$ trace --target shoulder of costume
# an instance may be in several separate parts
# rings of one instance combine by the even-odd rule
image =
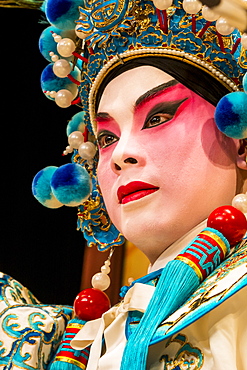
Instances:
[[[27,369],[46,369],[50,361],[54,356],[61,340],[66,326],[72,315],[72,307],[57,305],[49,305],[41,304],[30,291],[12,277],[0,272],[0,347],[0,362],[4,368]],[[28,366],[26,362],[28,358]]]
[[[206,278],[185,304],[184,304],[164,321],[159,326],[152,340],[151,344],[157,343],[179,332],[222,304],[235,294],[247,286],[247,242],[245,241],[236,252],[232,253],[224,262],[220,264],[216,270]],[[129,336],[139,322],[141,316],[137,312],[129,313],[128,324],[126,330],[127,338]],[[153,276],[153,272],[149,280],[147,275],[144,279],[143,284],[155,285],[159,276]],[[160,270],[156,272],[160,275]],[[138,281],[142,282],[140,278]]]

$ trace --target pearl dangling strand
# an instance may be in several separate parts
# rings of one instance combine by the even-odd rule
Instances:
[[[75,50],[75,45],[74,41],[68,38],[63,38],[59,35],[55,34],[57,33],[52,32],[52,36],[53,36],[55,42],[57,42],[57,50],[60,55],[64,57],[68,57],[72,56],[72,55]]]
[[[114,250],[114,248],[111,248],[110,253],[107,259],[101,268],[101,272],[97,273],[92,277],[91,281],[93,288],[98,289],[102,291],[107,290],[110,285],[110,279],[108,275],[110,272],[111,271],[110,266],[111,263],[110,260],[113,254]]]
[[[89,141],[85,141],[84,143],[84,138],[82,132],[80,131],[73,131],[68,137],[68,142],[69,144],[63,152],[63,156],[73,152],[74,149],[77,149],[78,151],[79,156],[83,159],[87,160],[89,167],[92,167],[93,163],[93,159],[96,153],[97,149],[95,145],[91,142]]]
[[[87,160],[89,167],[92,167],[93,163],[93,159],[96,153],[97,149],[95,145],[91,142],[90,141],[86,141],[79,146],[78,151],[79,154],[81,158]]]
[[[84,139],[83,135],[81,131],[73,131],[68,137],[68,144],[69,144],[63,152],[63,155],[66,155],[73,152],[74,149],[78,149],[81,144],[83,143]]]
[[[51,60],[54,62],[56,62],[59,58],[60,57],[53,52],[49,52],[50,57],[51,55]]]
[[[101,317],[103,313],[110,309],[110,301],[108,297],[104,292],[110,285],[110,279],[108,275],[110,272],[110,261],[114,251],[114,248],[111,248],[110,253],[107,259],[101,268],[101,272],[94,275],[91,280],[93,288],[89,288],[82,291],[78,294],[74,302],[74,307],[75,315],[82,320],[88,321],[97,319]]]

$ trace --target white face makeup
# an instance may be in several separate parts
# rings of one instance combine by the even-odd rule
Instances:
[[[114,224],[122,234],[144,252],[152,263],[171,244],[207,217],[213,209],[221,205],[230,204],[236,190],[236,168],[234,160],[235,143],[218,132],[213,119],[215,108],[209,103],[162,71],[151,66],[143,66],[123,73],[108,84],[100,100],[97,123],[100,154],[98,169],[98,178],[108,212]]]

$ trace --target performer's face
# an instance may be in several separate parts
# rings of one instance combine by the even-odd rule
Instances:
[[[152,262],[172,243],[208,216],[213,209],[221,205],[230,204],[236,189],[236,169],[233,157],[235,143],[230,139],[225,138],[217,129],[214,122],[214,107],[209,103],[162,71],[153,67],[143,66],[123,73],[108,84],[101,98],[98,110],[98,138],[100,149],[100,158],[98,168],[98,177],[100,186],[110,218],[121,233],[143,251]]]

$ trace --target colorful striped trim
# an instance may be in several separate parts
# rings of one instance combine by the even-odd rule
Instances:
[[[225,259],[230,250],[230,247],[228,242],[222,234],[216,230],[207,228],[197,235],[197,236],[187,247],[183,252],[175,258],[185,263],[191,267],[195,272],[200,280],[203,281],[209,274],[213,272],[216,267]]]

